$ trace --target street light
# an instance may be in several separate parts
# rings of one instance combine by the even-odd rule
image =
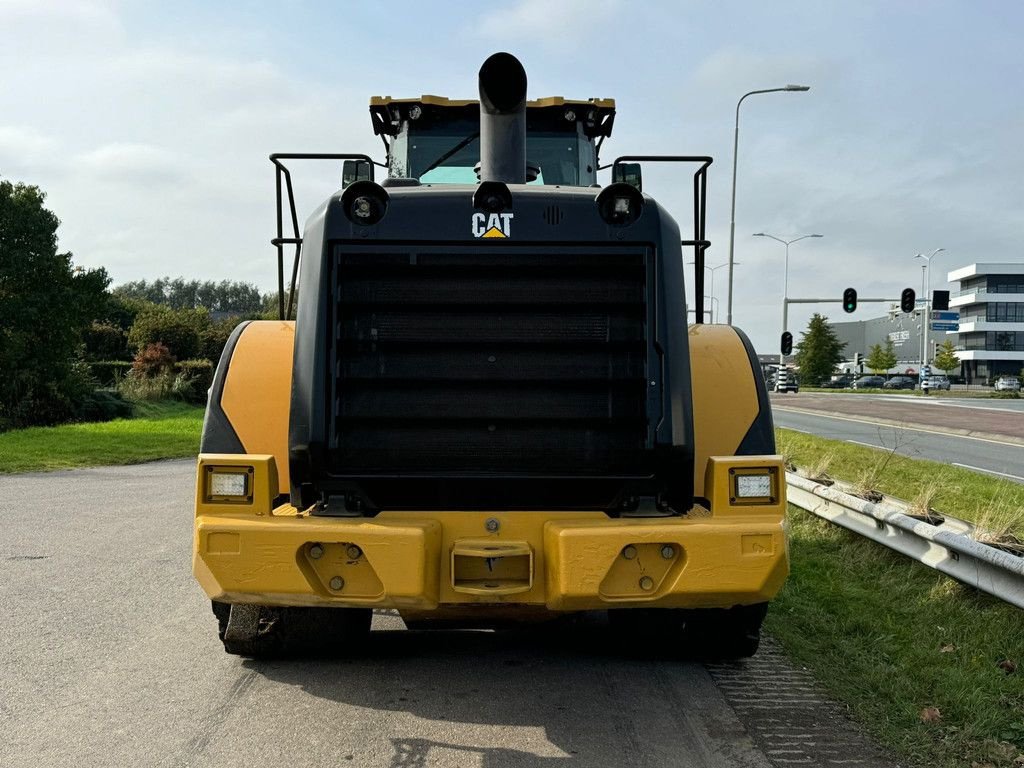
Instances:
[[[922,319],[922,335],[921,354],[922,366],[928,365],[928,332],[931,320],[930,272],[930,264],[931,260],[936,254],[946,250],[943,248],[937,248],[928,255],[921,253],[916,254],[914,258],[924,258],[926,263],[922,265],[923,275],[923,280],[922,289],[925,306],[924,316]]]
[[[809,86],[789,84],[783,87],[750,91],[742,96],[737,103],[736,110],[734,134],[734,158],[732,173],[732,183],[730,229],[729,252],[728,263],[730,267],[728,275],[727,324],[732,325],[733,287],[733,269],[735,217],[736,185],[738,146],[738,131],[740,106],[745,98],[751,95],[786,91],[801,92],[810,90]]]
[[[714,303],[721,304],[715,297],[714,292],[714,274],[717,269],[729,266],[727,262],[714,267],[706,264],[704,266],[705,270],[710,270],[712,275],[710,285],[710,297]],[[720,318],[720,312],[712,312],[712,325],[715,321],[716,316]],[[689,261],[687,265],[695,265],[696,261]],[[738,262],[735,262],[734,265],[742,265]]]
[[[785,245],[786,252],[785,256],[784,277],[783,304],[782,329],[782,333],[786,333],[788,321],[788,270],[789,248],[791,244],[807,238],[820,238],[824,236],[820,234],[808,234],[787,241],[781,238],[765,233],[756,233],[752,236],[767,237]],[[780,351],[780,365],[784,363],[784,356]]]

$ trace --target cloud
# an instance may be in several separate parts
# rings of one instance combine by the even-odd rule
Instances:
[[[490,11],[484,14],[475,27],[482,36],[496,39],[554,43],[575,42],[585,38],[588,32],[603,23],[619,9],[625,7],[621,0],[520,0],[514,6]]]
[[[59,141],[32,128],[20,126],[8,126],[0,125],[0,167],[24,167],[46,162],[56,152],[60,145]]]
[[[73,161],[77,168],[100,180],[137,184],[162,183],[171,181],[180,176],[182,172],[180,161],[174,153],[162,148],[144,144],[116,143],[102,146],[75,157]]]

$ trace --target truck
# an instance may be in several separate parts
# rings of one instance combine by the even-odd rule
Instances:
[[[196,473],[193,574],[210,600],[226,652],[253,657],[295,653],[311,647],[344,654],[369,643],[373,610],[395,609],[411,628],[500,626],[599,611],[636,643],[643,636],[666,649],[738,657],[756,653],[767,605],[788,574],[785,475],[776,448],[767,394],[753,346],[738,327],[701,324],[708,156],[623,156],[600,166],[599,151],[612,130],[616,104],[610,99],[527,98],[526,70],[514,55],[496,52],[479,69],[479,100],[373,97],[370,122],[387,149],[383,164],[363,154],[272,154],[277,183],[277,247],[280,320],[242,322],[223,350],[209,394]],[[676,220],[642,188],[642,165],[659,161],[693,169],[692,235],[683,240]],[[342,185],[299,228],[290,166],[303,159],[341,163]],[[693,253],[697,324],[687,325],[683,249]],[[597,172],[611,167],[611,183],[599,184]],[[294,250],[287,291],[285,253]]]

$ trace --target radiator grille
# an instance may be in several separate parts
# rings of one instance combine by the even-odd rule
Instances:
[[[331,471],[345,475],[401,473],[572,475],[630,475],[643,473],[642,456],[648,441],[647,397],[648,257],[645,248],[589,249],[566,245],[547,251],[510,245],[414,248],[367,247],[361,244],[336,246],[333,263],[334,303],[330,392]]]

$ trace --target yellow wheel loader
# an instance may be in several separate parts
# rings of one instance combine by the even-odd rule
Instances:
[[[737,657],[755,653],[767,602],[781,589],[789,568],[784,530],[785,482],[764,384],[753,347],[736,327],[703,324],[706,177],[711,157],[626,156],[600,167],[599,149],[611,132],[616,108],[611,100],[527,99],[527,76],[516,57],[498,52],[481,67],[479,101],[373,98],[370,109],[373,128],[386,144],[386,179],[374,181],[375,162],[367,155],[274,155],[278,207],[277,238],[281,316],[295,320],[243,322],[227,343],[210,392],[197,471],[193,573],[211,600],[227,652],[255,656],[287,652],[310,643],[342,652],[367,637],[373,608],[397,609],[408,624],[418,627],[486,626],[598,610],[627,630],[656,625],[663,643]],[[642,189],[641,163],[672,162],[693,169],[693,235],[683,240],[677,222]],[[343,187],[310,215],[300,235],[289,162],[309,159],[341,162]],[[695,323],[687,325],[683,250],[695,261]],[[290,291],[285,290],[285,248],[295,248]],[[600,187],[597,170],[611,166],[611,183]]]

